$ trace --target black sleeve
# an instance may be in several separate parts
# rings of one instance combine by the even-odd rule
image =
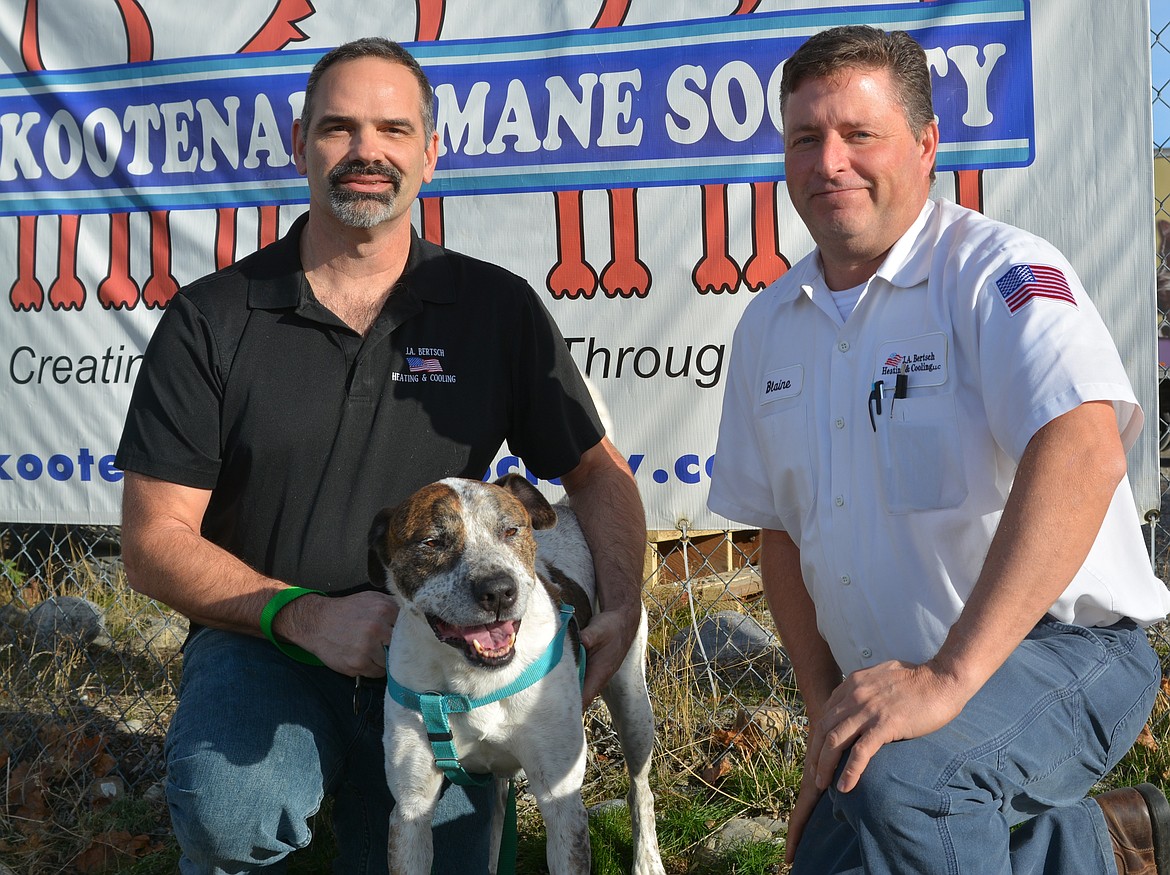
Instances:
[[[206,320],[191,301],[181,294],[174,296],[149,343],[136,381],[116,459],[117,467],[194,488],[211,489],[217,483],[220,467],[220,417],[222,389],[213,334]]]
[[[552,318],[533,290],[525,286],[527,306],[522,309],[518,336],[510,342],[515,344],[513,383],[514,412],[508,438],[509,449],[523,459],[529,469],[544,480],[558,477],[576,467],[583,453],[597,444],[605,433],[590,394],[560,332]]]

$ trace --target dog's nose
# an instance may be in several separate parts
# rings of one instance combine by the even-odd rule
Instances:
[[[508,575],[498,575],[492,577],[477,579],[473,585],[473,594],[478,604],[485,610],[497,615],[502,611],[510,608],[515,604],[517,597],[517,583]]]

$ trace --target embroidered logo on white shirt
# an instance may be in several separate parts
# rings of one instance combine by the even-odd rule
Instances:
[[[798,364],[772,371],[765,375],[760,390],[760,405],[775,401],[799,395],[803,387],[803,366]]]
[[[889,381],[904,368],[908,374],[910,387],[936,386],[946,384],[949,368],[947,354],[947,336],[940,331],[929,334],[888,342],[879,347],[873,379]]]

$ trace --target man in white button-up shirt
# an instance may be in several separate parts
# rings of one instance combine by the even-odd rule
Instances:
[[[1170,804],[1151,784],[1086,800],[1085,794],[1131,746],[1152,707],[1161,668],[1141,629],[1170,612],[1170,594],[1149,568],[1124,459],[1144,420],[1112,340],[1067,260],[1046,241],[929,195],[938,141],[924,53],[907,35],[846,26],[813,37],[786,63],[781,88],[787,190],[818,248],[751,304],[735,335],[709,504],[715,512],[762,529],[764,587],[808,710],[810,737],[801,791],[790,821],[788,853],[795,873],[1170,872]]]

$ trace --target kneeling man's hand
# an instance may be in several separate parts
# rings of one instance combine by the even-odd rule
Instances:
[[[869,761],[881,746],[889,742],[920,737],[941,728],[957,716],[974,692],[961,687],[955,680],[940,673],[929,663],[917,665],[896,660],[853,672],[835,689],[811,733],[807,758],[814,766],[816,787],[823,791],[829,784],[844,753],[852,747],[837,783],[837,790],[848,792],[856,786]]]

